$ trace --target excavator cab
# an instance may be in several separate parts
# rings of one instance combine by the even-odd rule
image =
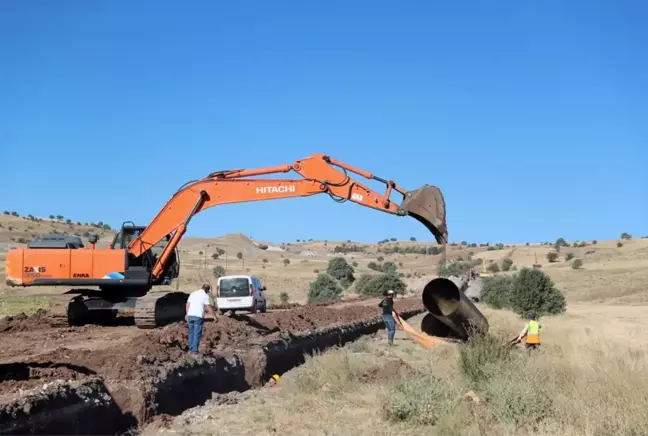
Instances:
[[[170,239],[170,235],[159,241],[154,246],[137,257],[128,253],[128,268],[140,268],[144,267],[149,273]],[[120,231],[115,236],[110,246],[111,249],[127,249],[131,241],[139,237],[146,228],[145,226],[136,226],[132,221],[127,221],[122,224]],[[175,248],[165,266],[163,273],[157,279],[153,278],[153,285],[169,285],[171,281],[179,276],[179,253],[177,248]]]

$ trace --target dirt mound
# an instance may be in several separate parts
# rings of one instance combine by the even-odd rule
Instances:
[[[23,313],[13,316],[5,317],[0,320],[0,332],[15,332],[48,329],[52,327],[54,313],[47,310],[41,309],[32,315],[27,315]]]
[[[368,383],[382,383],[389,382],[416,377],[420,373],[401,359],[391,359],[381,366],[375,366],[366,371],[361,377],[361,381]]]

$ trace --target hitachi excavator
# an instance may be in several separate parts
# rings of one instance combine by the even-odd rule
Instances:
[[[386,180],[322,154],[318,153],[292,163],[268,168],[250,169],[237,169],[214,172],[201,179],[187,183],[178,190],[146,227],[136,226],[130,221],[124,223],[109,248],[96,248],[96,237],[90,240],[90,247],[80,247],[76,244],[53,244],[15,248],[8,253],[6,263],[6,284],[17,287],[38,286],[60,286],[75,287],[67,293],[77,295],[69,302],[66,314],[58,321],[66,325],[81,325],[89,323],[105,323],[116,317],[118,309],[133,308],[135,323],[139,328],[152,328],[183,320],[187,293],[174,291],[153,291],[154,286],[167,285],[179,275],[180,265],[177,247],[193,216],[211,207],[223,204],[310,196],[324,193],[339,203],[347,201],[398,216],[411,216],[425,225],[431,232],[439,244],[447,244],[447,235],[445,201],[440,189],[431,185],[425,185],[417,190],[407,191],[390,180]],[[386,191],[382,195],[350,177],[350,173],[386,184]],[[290,179],[253,178],[259,176],[292,172],[299,174],[302,178]],[[390,197],[395,190],[403,196],[402,204],[391,202]],[[95,291],[85,287],[99,287]]]

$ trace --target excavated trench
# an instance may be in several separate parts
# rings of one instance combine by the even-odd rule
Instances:
[[[303,363],[305,355],[342,345],[384,328],[382,318],[376,315],[376,307],[362,306],[342,309],[307,307],[284,312],[262,314],[242,323],[242,319],[219,318],[212,327],[208,326],[201,342],[202,356],[187,356],[183,348],[186,343],[185,327],[177,325],[137,336],[122,344],[97,350],[59,347],[30,359],[0,364],[0,434],[86,434],[90,435],[123,433],[148,423],[157,415],[178,415],[189,408],[204,404],[215,393],[239,392],[262,386],[273,373],[281,374]],[[418,299],[401,303],[400,315],[406,319],[426,311]]]

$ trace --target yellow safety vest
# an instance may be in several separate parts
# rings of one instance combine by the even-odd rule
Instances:
[[[528,328],[526,338],[526,344],[540,344],[540,338],[539,333],[540,327],[538,322],[533,320],[528,322]]]

